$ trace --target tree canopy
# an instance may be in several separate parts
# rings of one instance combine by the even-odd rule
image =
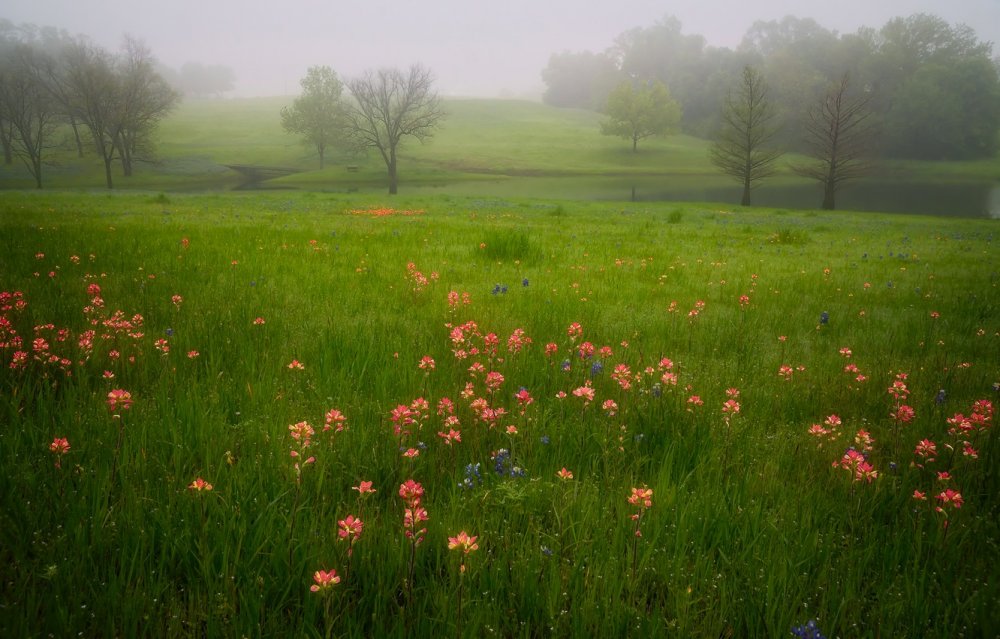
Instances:
[[[605,112],[606,118],[601,125],[602,134],[617,136],[631,141],[633,153],[637,151],[638,141],[648,137],[665,135],[676,130],[681,118],[681,108],[671,96],[667,88],[662,82],[655,81],[637,88],[630,82],[621,83],[608,97]]]
[[[853,33],[839,34],[810,19],[792,17],[754,23],[736,49],[710,47],[700,35],[684,33],[680,22],[670,16],[648,27],[633,29],[620,35],[605,53],[567,52],[553,56],[541,75],[547,86],[544,100],[551,105],[599,110],[611,92],[625,80],[639,84],[661,80],[682,108],[681,131],[709,138],[723,126],[719,107],[747,64],[756,68],[769,79],[769,97],[783,126],[774,142],[796,152],[808,150],[800,132],[809,125],[809,109],[847,72],[855,87],[869,89],[871,117],[881,132],[880,145],[870,150],[879,157],[925,159],[973,159],[993,156],[1000,145],[1000,78],[991,43],[980,41],[967,25],[952,25],[933,15],[919,14],[890,20],[880,28],[864,27]]]
[[[281,109],[281,123],[285,131],[300,135],[305,143],[314,147],[318,155],[320,168],[324,167],[325,157],[327,148],[345,139],[346,123],[345,105],[342,100],[343,86],[336,73],[329,66],[316,66],[308,69],[305,77],[301,80],[302,94],[294,100],[292,105]]]

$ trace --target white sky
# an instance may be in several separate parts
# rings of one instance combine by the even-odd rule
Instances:
[[[716,0],[470,0],[156,0],[4,0],[0,16],[13,22],[52,26],[88,36],[108,49],[117,49],[125,32],[144,41],[164,64],[176,68],[189,61],[229,66],[236,71],[238,95],[298,94],[298,82],[309,66],[327,64],[347,78],[369,68],[421,63],[433,70],[442,95],[539,94],[543,86],[540,75],[552,53],[584,50],[601,51],[610,46],[617,35],[631,28],[648,26],[670,14],[682,20],[684,33],[704,35],[710,45],[734,48],[755,20],[776,20],[788,15],[813,18],[828,29],[847,34],[862,26],[880,27],[891,17],[927,12],[974,28],[982,40],[1000,43],[1000,0],[761,0],[757,2]]]

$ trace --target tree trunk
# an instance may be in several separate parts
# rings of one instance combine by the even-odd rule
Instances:
[[[633,136],[633,147],[632,149],[633,153],[637,153],[637,144],[638,138],[637,136]]]
[[[390,158],[387,165],[389,185],[389,194],[396,194],[398,190],[398,182],[396,161],[395,148],[390,153]]]
[[[83,142],[81,138],[78,126],[76,122],[75,118],[71,117],[70,122],[74,135],[77,148],[78,155],[79,159],[84,157],[84,147]]]
[[[320,144],[317,147],[319,158],[320,169],[323,170],[325,163],[325,149],[324,145]]]
[[[750,206],[751,202],[751,185],[750,176],[747,172],[744,177],[744,187],[741,202],[741,206]]]
[[[108,189],[113,189],[112,168],[113,155],[105,155],[104,160],[106,180],[106,185]]]
[[[822,205],[822,209],[827,210],[835,210],[835,186],[831,179],[824,183],[824,196]]]

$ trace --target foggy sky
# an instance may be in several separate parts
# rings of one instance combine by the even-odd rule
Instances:
[[[710,45],[734,48],[755,20],[776,20],[788,15],[814,19],[825,28],[849,34],[861,26],[881,27],[889,18],[927,12],[974,28],[981,40],[995,42],[994,55],[1000,52],[1000,0],[763,0],[754,3],[723,0],[473,0],[150,0],[5,0],[0,16],[13,22],[52,26],[87,36],[108,49],[117,49],[125,33],[143,40],[161,62],[175,69],[189,61],[230,66],[237,74],[237,96],[298,94],[298,82],[309,66],[328,64],[342,77],[352,77],[369,68],[423,64],[433,70],[442,95],[538,95],[544,87],[540,75],[551,54],[566,51],[603,51],[622,32],[635,27],[646,27],[671,14],[682,20],[684,33],[704,35]]]

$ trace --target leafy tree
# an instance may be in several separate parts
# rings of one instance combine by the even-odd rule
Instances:
[[[354,105],[347,110],[347,121],[348,133],[359,147],[377,149],[386,164],[390,195],[398,192],[398,150],[403,138],[412,137],[422,142],[431,137],[445,114],[439,98],[432,88],[433,76],[429,70],[419,65],[412,65],[407,72],[393,68],[367,72],[360,77],[349,81],[347,85],[355,101]]]
[[[723,172],[741,182],[743,186],[741,205],[748,206],[751,202],[751,189],[761,180],[776,173],[776,162],[782,153],[771,146],[778,130],[776,119],[777,112],[768,95],[768,87],[762,75],[754,67],[746,66],[743,72],[742,82],[737,93],[730,92],[725,101],[722,117],[722,128],[710,151],[710,161]]]
[[[64,84],[70,111],[75,119],[85,124],[90,131],[95,147],[104,164],[107,189],[114,188],[111,167],[116,156],[118,140],[123,122],[121,115],[121,80],[116,72],[113,57],[102,49],[80,40],[65,48],[63,52],[65,59],[65,75],[60,78]]]
[[[793,170],[800,175],[817,180],[823,187],[824,192],[822,209],[834,210],[836,192],[844,182],[863,176],[869,169],[869,162],[867,158],[871,151],[871,139],[873,131],[872,111],[869,106],[873,94],[865,92],[859,94],[850,92],[849,76],[845,74],[838,83],[831,87],[819,102],[810,110],[806,130],[806,142],[809,149],[808,153],[815,161],[805,164],[793,166]]]
[[[328,147],[344,139],[345,130],[345,107],[342,99],[343,85],[333,70],[327,66],[310,67],[305,77],[301,80],[302,94],[295,99],[291,107],[284,107],[281,111],[281,123],[284,130],[290,133],[301,135],[305,143],[314,147],[319,157],[320,168],[324,168],[325,154]]]
[[[609,95],[605,110],[606,118],[601,125],[601,132],[606,135],[612,135],[631,140],[633,153],[637,151],[637,145],[639,140],[652,136],[666,135],[675,130],[681,119],[681,108],[671,96],[666,86],[661,82],[656,81],[649,84],[635,88],[631,82],[622,83]]]
[[[126,36],[122,54],[117,62],[116,71],[119,78],[119,112],[120,124],[115,144],[125,177],[131,176],[133,172],[133,162],[140,157],[149,157],[152,152],[151,136],[159,122],[175,108],[180,99],[180,93],[174,90],[158,73],[151,51],[143,43]]]

